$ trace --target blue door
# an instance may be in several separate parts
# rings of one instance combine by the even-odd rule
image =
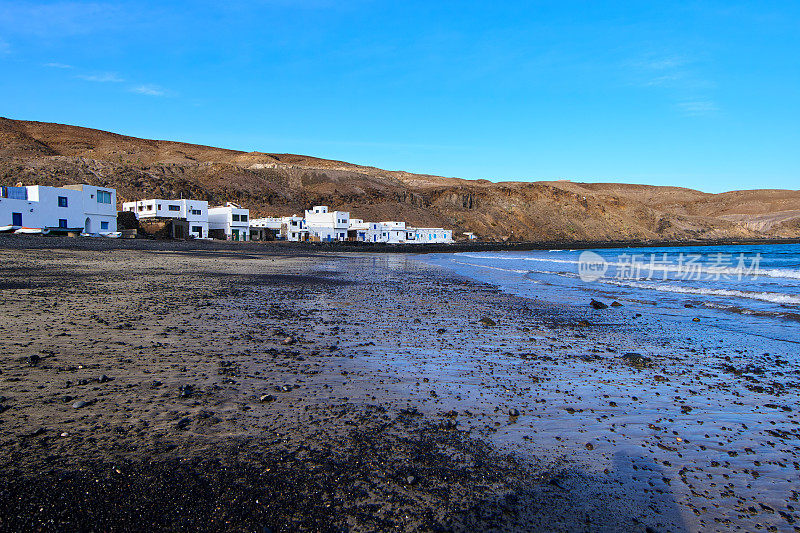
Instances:
[[[12,225],[15,226],[22,226],[22,213],[12,213]]]

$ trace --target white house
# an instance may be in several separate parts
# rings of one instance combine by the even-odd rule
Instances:
[[[452,234],[452,230],[449,230],[441,228],[413,228],[414,237],[414,241],[418,244],[444,243],[449,244],[453,242]]]
[[[383,222],[377,222],[369,223],[369,227],[367,231],[366,238],[367,242],[398,243],[414,242],[414,231],[406,227],[406,223],[397,221],[385,221]]]
[[[250,228],[266,228],[274,231],[278,240],[297,241],[304,241],[308,240],[308,230],[304,218],[299,216],[293,215],[294,216],[274,217],[269,217],[254,219],[250,221]]]
[[[347,239],[349,224],[349,212],[339,211],[328,212],[328,206],[314,206],[312,210],[305,210],[305,220],[309,233],[310,240],[327,241],[343,241]]]
[[[149,199],[123,203],[123,211],[133,211],[139,219],[160,217],[165,218],[185,219],[188,223],[190,235],[196,238],[209,238],[209,229],[208,202],[199,200],[181,199],[177,200]]]
[[[0,194],[0,227],[6,230],[15,230],[23,228],[49,229],[53,231],[62,231],[71,230],[93,235],[114,233],[117,229],[116,190],[111,188],[99,187],[83,184],[60,187],[36,186],[2,187]]]
[[[367,241],[367,235],[371,224],[360,219],[349,219],[348,240],[354,241],[365,242]]]
[[[210,233],[217,238],[223,238],[227,240],[240,241],[249,241],[249,210],[229,202],[224,206],[213,207],[208,209],[208,217]]]

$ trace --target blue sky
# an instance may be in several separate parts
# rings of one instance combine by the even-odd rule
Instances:
[[[208,1],[186,2],[0,2],[0,116],[82,125],[141,137],[177,140],[251,151],[300,153],[386,168],[495,181],[553,179],[631,182],[692,187],[710,192],[754,188],[800,188],[800,2],[616,2],[588,1],[520,2],[320,0]]]

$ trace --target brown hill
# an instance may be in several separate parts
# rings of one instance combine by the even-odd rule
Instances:
[[[417,226],[442,226],[461,231],[472,231],[489,240],[714,239],[725,238],[800,237],[800,191],[776,190],[738,191],[716,194],[675,187],[559,181],[494,183],[484,180],[466,180],[393,171],[300,155],[246,152],[168,141],[141,139],[82,127],[0,118],[0,182],[51,185],[87,183],[117,188],[119,202],[148,197],[195,197],[215,204],[231,200],[249,208],[254,216],[300,213],[305,207],[321,203],[351,211],[355,217],[371,220],[405,220]]]

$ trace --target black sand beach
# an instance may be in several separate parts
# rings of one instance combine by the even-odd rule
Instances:
[[[593,531],[798,530],[798,363],[767,340],[759,350],[718,338],[701,324],[688,332],[623,308],[577,309],[511,296],[399,254],[343,253],[319,249],[207,247],[142,245],[145,249],[38,247],[48,239],[15,240],[0,252],[0,297],[4,335],[0,339],[0,529],[9,531],[140,530],[276,531],[523,531],[540,530]]]

